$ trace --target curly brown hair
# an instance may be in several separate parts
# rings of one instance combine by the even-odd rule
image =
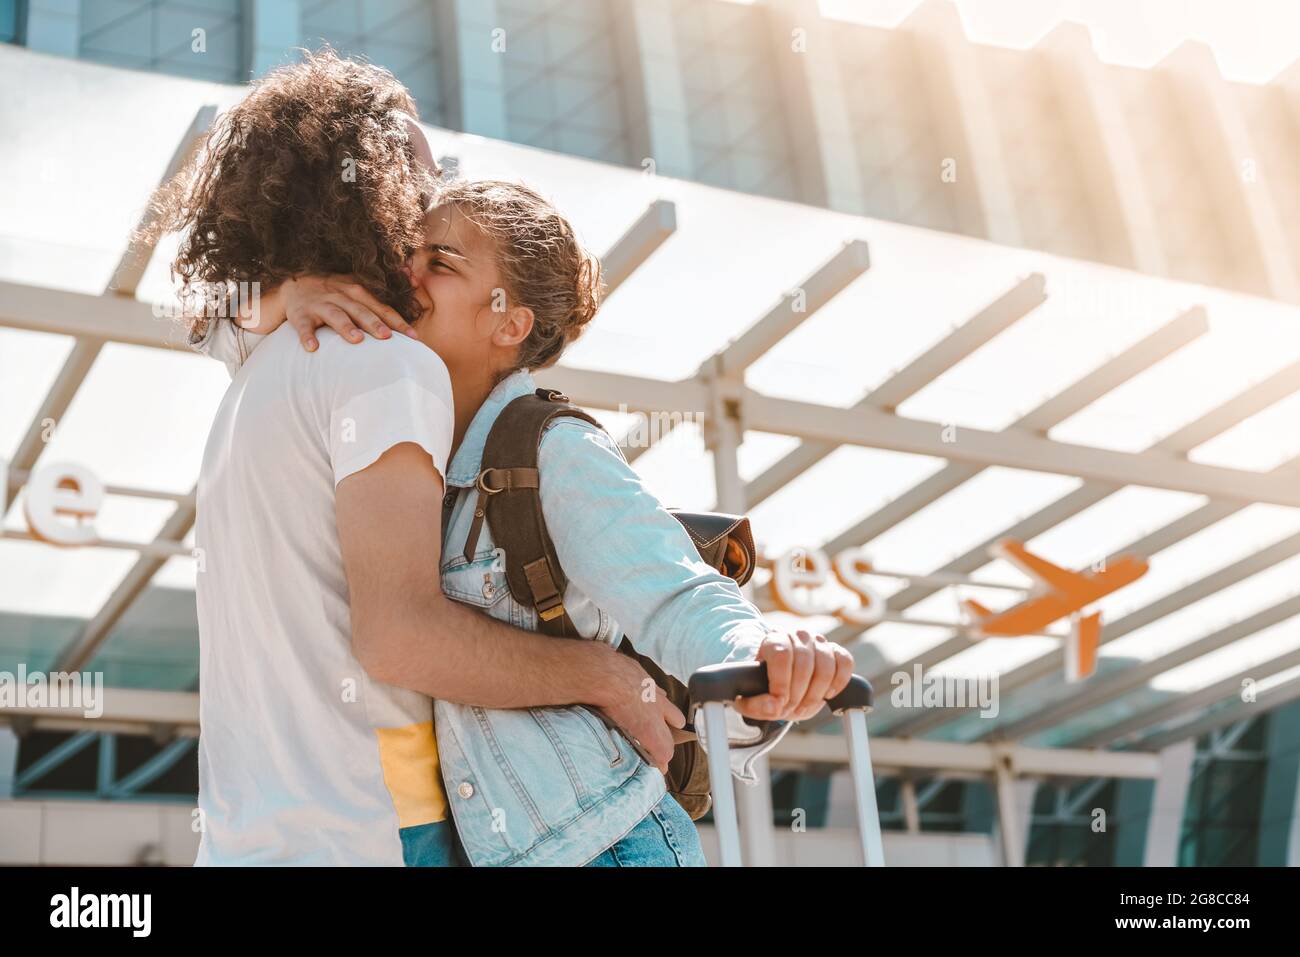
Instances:
[[[436,204],[456,208],[492,241],[508,299],[533,311],[533,330],[519,348],[515,369],[540,369],[554,364],[568,345],[579,337],[600,307],[601,263],[579,241],[571,224],[554,206],[531,188],[517,183],[494,180],[467,181],[457,180],[442,185],[435,196]]]
[[[146,238],[155,239],[164,232],[185,231],[171,271],[179,280],[182,303],[204,300],[203,286],[258,281],[267,290],[299,274],[346,273],[412,322],[420,312],[404,268],[408,255],[423,243],[423,216],[430,205],[436,181],[414,159],[405,122],[418,114],[409,92],[385,69],[343,58],[328,48],[306,55],[302,62],[267,73],[238,105],[220,116],[193,161],[154,195]]]

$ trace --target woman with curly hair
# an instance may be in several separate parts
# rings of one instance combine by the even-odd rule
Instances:
[[[536,390],[530,371],[553,364],[596,314],[600,269],[563,216],[533,190],[508,182],[456,182],[439,187],[407,270],[420,311],[411,321],[358,275],[291,268],[262,300],[255,336],[228,322],[214,324],[199,347],[226,360],[235,376],[209,440],[200,487],[200,544],[209,554],[200,580],[200,622],[208,627],[202,697],[243,698],[242,714],[227,720],[204,760],[212,783],[227,735],[243,742],[267,723],[306,726],[291,762],[292,785],[250,772],[234,749],[222,755],[225,791],[208,790],[207,859],[259,860],[243,816],[253,793],[275,795],[264,837],[294,817],[321,818],[305,757],[331,762],[315,725],[339,729],[349,707],[330,698],[343,673],[367,678],[433,698],[437,736],[365,701],[404,842],[419,816],[452,815],[464,860],[474,865],[700,865],[704,860],[692,821],[666,792],[664,775],[683,716],[633,659],[613,651],[626,630],[644,653],[681,681],[704,665],[757,658],[769,666],[770,694],[740,702],[737,711],[766,725],[736,721],[736,771],[751,780],[753,761],[775,744],[790,721],[810,716],[850,680],[852,656],[816,635],[773,633],[732,581],[702,562],[684,528],[661,506],[602,429],[567,417],[549,423],[537,451],[541,509],[567,582],[562,604],[579,641],[542,636],[537,611],[516,599],[506,582],[503,555],[479,509],[481,459],[489,432],[505,405]],[[310,624],[354,655],[357,669],[335,654],[330,671],[311,665],[325,701],[309,717],[271,707],[289,660],[301,669],[323,640],[282,609],[322,609]],[[234,214],[254,233],[272,230],[255,204]],[[454,425],[437,420],[445,381],[454,390]],[[435,794],[401,789],[439,777],[446,787]],[[258,613],[234,619],[230,607],[246,600]],[[220,537],[230,554],[215,555],[210,537]],[[339,859],[364,856],[359,839]],[[251,260],[231,274],[259,276]],[[591,708],[625,733],[610,733]],[[320,514],[332,490],[333,513]]]

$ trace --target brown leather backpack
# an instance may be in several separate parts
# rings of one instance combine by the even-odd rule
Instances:
[[[540,389],[511,401],[499,415],[486,440],[477,487],[478,500],[463,553],[472,559],[485,518],[497,545],[504,550],[507,582],[514,599],[538,612],[540,630],[550,636],[576,635],[562,603],[567,581],[546,528],[539,491],[538,450],[544,428],[556,417],[575,417],[602,428],[597,420],[569,403],[568,397],[555,390]],[[667,789],[695,821],[704,815],[712,805],[707,760],[690,723],[692,712],[686,685],[661,669],[653,660],[636,652],[626,636],[617,650],[633,657],[687,718],[687,728],[673,734],[676,745],[666,778]],[[748,581],[756,565],[755,547],[747,517],[669,510],[687,532],[704,562],[743,585]],[[450,493],[444,505],[444,528],[457,498]],[[761,726],[764,736],[771,730],[770,723],[745,721]],[[615,727],[604,714],[595,711],[611,727]]]

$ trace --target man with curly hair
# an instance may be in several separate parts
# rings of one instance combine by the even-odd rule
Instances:
[[[408,255],[423,243],[423,216],[431,201],[439,170],[416,120],[417,109],[407,90],[387,70],[341,58],[327,49],[260,79],[238,105],[221,115],[191,165],[156,193],[146,238],[155,239],[164,232],[184,231],[172,268],[193,327],[204,332],[212,288],[256,282],[269,291],[297,274],[346,273],[409,321],[420,313],[405,267]]]
[[[235,378],[213,424],[200,478],[197,541],[208,559],[198,582],[201,649],[200,805],[206,816],[200,863],[472,863],[480,865],[698,866],[705,861],[691,819],[666,791],[664,776],[685,718],[636,661],[613,650],[626,624],[655,660],[682,680],[703,666],[754,658],[768,665],[769,693],[737,702],[736,741],[732,770],[752,781],[752,762],[849,681],[853,658],[818,635],[774,633],[733,582],[700,560],[688,537],[599,430],[553,428],[539,446],[539,494],[568,579],[562,605],[581,641],[537,633],[534,610],[508,598],[502,556],[468,496],[491,423],[509,397],[535,391],[527,370],[551,365],[593,316],[599,300],[599,268],[560,212],[521,184],[485,182],[443,185],[417,236],[431,159],[404,91],[384,72],[324,54],[268,77],[221,123],[194,169],[162,196],[162,221],[189,231],[175,265],[188,289],[263,279],[276,286],[244,320],[266,331],[298,314],[309,323],[256,338],[256,353],[227,354]],[[227,322],[195,328],[210,353],[243,341]],[[431,721],[431,699],[438,700],[438,742]],[[592,709],[626,734],[608,732]]]
[[[664,708],[639,705],[643,669],[604,643],[552,640],[491,619],[445,597],[437,579],[439,536],[420,542],[418,554],[372,535],[395,516],[399,527],[442,518],[412,514],[430,479],[442,481],[453,437],[453,397],[446,366],[432,349],[401,335],[352,348],[336,336],[324,337],[312,355],[268,341],[231,385],[212,426],[199,482],[196,542],[206,558],[196,586],[200,633],[200,864],[462,864],[440,772],[430,693],[491,708],[585,704],[629,712],[622,720],[664,723]],[[405,266],[408,255],[421,245],[434,165],[407,91],[388,72],[325,52],[270,74],[219,121],[194,164],[156,196],[154,229],[185,231],[173,268],[188,301],[203,303],[193,321],[192,341],[214,333],[206,287],[258,281],[270,288],[307,273],[342,273],[356,278],[348,290],[375,308],[414,319],[419,309]],[[379,622],[355,620],[355,601],[372,586],[415,562],[433,571]],[[360,486],[346,480],[377,465],[423,458],[425,469],[405,469],[415,487],[390,483],[374,501],[344,494]],[[411,661],[437,662],[440,682],[434,690]],[[415,631],[394,626],[396,620],[421,623]]]

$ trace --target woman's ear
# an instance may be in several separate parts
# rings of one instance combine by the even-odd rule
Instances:
[[[505,319],[493,335],[493,341],[496,345],[509,348],[517,346],[527,339],[531,333],[534,323],[534,314],[530,308],[522,306],[513,306],[507,310]]]

